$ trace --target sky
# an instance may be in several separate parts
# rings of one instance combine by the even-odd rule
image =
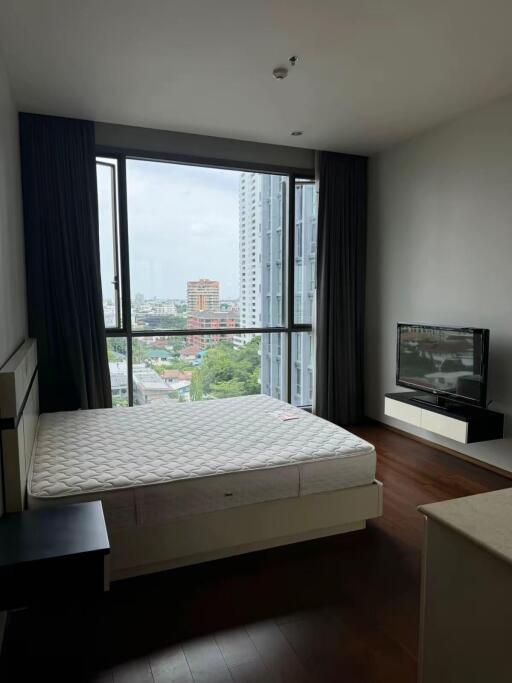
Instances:
[[[220,281],[220,298],[239,298],[238,237],[238,189],[240,172],[149,161],[127,160],[127,185],[131,296],[141,293],[147,298],[186,299],[186,281],[207,278]],[[100,166],[98,180],[102,283],[104,298],[113,297],[113,289],[109,284],[113,278],[111,240],[111,209],[108,170]]]

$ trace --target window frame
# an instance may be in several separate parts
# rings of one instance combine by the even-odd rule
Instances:
[[[108,168],[110,172],[110,180],[112,203],[112,230],[113,252],[113,264],[114,278],[111,283],[114,287],[115,297],[115,306],[116,326],[107,328],[105,330],[122,330],[124,317],[122,309],[123,291],[121,280],[120,230],[119,206],[118,167],[118,162],[115,157],[101,156],[96,153],[96,166],[102,166]]]
[[[285,341],[286,365],[285,386],[281,388],[281,399],[291,403],[293,392],[292,388],[294,363],[292,356],[292,334],[298,332],[313,332],[313,323],[296,323],[294,313],[295,289],[295,189],[298,182],[314,182],[314,171],[262,164],[243,164],[235,162],[184,155],[177,155],[135,150],[96,146],[96,160],[112,160],[117,170],[117,207],[116,215],[117,223],[115,232],[117,240],[115,247],[119,264],[118,280],[120,285],[118,289],[120,317],[118,327],[105,329],[106,338],[126,337],[127,361],[128,404],[133,407],[133,339],[154,336],[203,336],[209,332],[199,329],[133,330],[131,322],[131,301],[128,214],[127,181],[126,164],[128,160],[134,160],[189,165],[229,170],[286,176],[287,199],[283,204],[283,219],[286,229],[282,229],[282,285],[281,289],[282,325],[274,326],[242,328],[219,328],[215,333],[231,335],[277,333],[282,334]],[[300,406],[310,411],[310,405]]]

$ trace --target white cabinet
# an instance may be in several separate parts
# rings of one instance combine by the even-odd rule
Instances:
[[[386,415],[403,421],[418,427],[421,427],[422,408],[386,397],[385,400],[385,413]]]
[[[462,443],[467,443],[468,435],[468,423],[464,421],[456,419],[427,410],[421,409],[421,427],[426,430]]]
[[[503,414],[479,407],[452,402],[447,402],[442,406],[425,403],[425,393],[417,392],[399,392],[385,395],[385,415],[430,432],[453,440],[462,444],[466,444],[503,438],[503,430],[504,418]]]
[[[422,407],[411,402],[385,397],[385,415],[400,420],[409,424],[462,443],[468,443],[468,422],[464,420],[454,418],[448,415],[444,415]]]

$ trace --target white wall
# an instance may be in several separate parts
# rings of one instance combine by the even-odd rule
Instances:
[[[12,100],[7,75],[0,60],[0,368],[26,336],[26,318],[24,249],[22,215],[17,111]]]
[[[370,162],[370,202],[368,248],[366,373],[367,415],[512,471],[512,299],[512,96],[426,133],[377,156]],[[396,391],[395,382],[396,321],[408,321],[488,327],[490,331],[489,399],[493,400],[493,409],[506,413],[505,440],[463,446],[385,417],[383,413],[383,400],[385,392]]]
[[[12,100],[8,78],[0,57],[0,368],[23,340],[26,334],[26,309],[23,230],[21,202],[21,191],[17,111]],[[0,650],[2,645],[6,614],[0,611]],[[3,491],[2,474],[0,468],[0,517],[3,512]]]
[[[3,64],[0,59],[0,368],[25,338],[26,332],[26,310],[23,231],[21,203],[21,192],[17,112],[11,97],[8,79]],[[3,510],[1,471],[0,472],[0,516]]]

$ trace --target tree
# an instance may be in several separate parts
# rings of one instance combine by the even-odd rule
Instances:
[[[108,362],[117,362],[122,361],[126,359],[126,340],[121,338],[107,338],[107,346]]]
[[[194,368],[190,394],[191,400],[199,400],[205,396],[210,396],[216,398],[247,395],[260,393],[260,365],[261,361],[259,353],[260,343],[260,337],[255,337],[245,346],[238,348],[226,342],[222,342],[206,351],[200,366]]]
[[[147,356],[147,346],[138,339],[133,337],[132,342],[132,351],[133,363],[136,364],[144,363]]]
[[[190,399],[193,401],[197,401],[203,399],[203,387],[202,380],[198,371],[200,369],[196,368],[193,372],[190,389]]]

